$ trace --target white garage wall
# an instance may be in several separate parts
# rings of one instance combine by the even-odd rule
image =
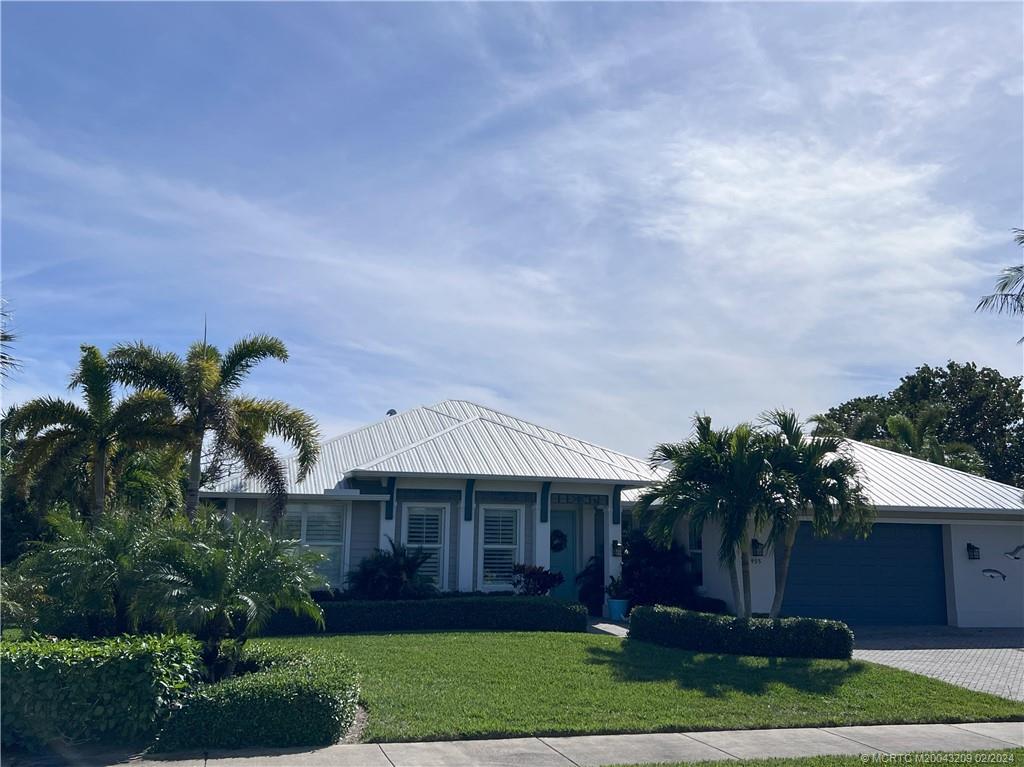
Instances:
[[[714,521],[705,525],[702,538],[703,544],[703,586],[701,590],[704,595],[724,600],[731,611],[735,612],[728,569],[719,562],[718,551],[720,543],[720,526]],[[774,550],[769,548],[763,557],[753,559],[751,565],[751,577],[752,607],[754,613],[768,613],[774,598],[774,579],[775,565]],[[681,522],[676,529],[676,540],[685,546],[688,540],[686,524]],[[737,578],[741,578],[738,557],[736,566]],[[756,536],[764,542],[767,538],[767,534]]]
[[[1004,555],[1024,543],[1024,525],[982,525],[950,524],[947,567],[952,565],[955,624],[962,627],[1024,627],[1024,549],[1016,553],[1021,559],[1010,559]],[[980,548],[980,560],[968,560],[967,547],[968,542]],[[987,577],[982,571],[987,569],[996,570],[1006,575],[1006,579]]]

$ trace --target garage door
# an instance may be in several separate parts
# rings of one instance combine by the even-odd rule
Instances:
[[[792,556],[783,607],[784,615],[833,618],[855,625],[886,624],[895,625],[947,623],[941,525],[875,524],[868,539],[818,539],[812,535],[810,525],[803,522],[799,530]]]

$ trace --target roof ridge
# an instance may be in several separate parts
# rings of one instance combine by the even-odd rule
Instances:
[[[380,462],[417,447],[460,427],[477,421],[486,422],[507,430],[517,432],[535,440],[547,443],[559,449],[568,451],[613,468],[634,474],[639,479],[648,482],[650,478],[630,469],[625,469],[601,458],[589,455],[577,449],[561,444],[542,436],[535,435],[523,430],[481,415],[477,415],[433,434],[417,442],[396,450],[387,455],[376,458],[350,470],[355,471],[362,469],[367,470],[374,464]]]
[[[466,420],[455,419],[455,423],[441,430],[427,436],[417,441],[396,449],[384,455],[375,457],[359,465],[345,471],[346,475],[352,472],[362,469],[366,469],[374,464],[388,459],[407,451],[418,447],[440,436],[472,422],[478,420],[482,420],[482,416],[476,416]]]
[[[860,440],[844,437],[845,441],[852,442],[874,450],[882,451],[904,459],[927,465],[936,469],[954,472],[974,480],[979,480],[1023,493],[1024,489],[1013,485],[969,472],[929,461],[910,455],[876,445]]]
[[[555,433],[577,442],[589,445],[592,447],[612,453],[641,463],[645,463],[643,459],[637,457],[621,451],[598,444],[589,440],[582,439],[557,430],[549,428],[497,409],[492,407],[467,400],[459,399],[442,400],[442,402],[461,402],[475,406],[521,422],[527,423],[539,429],[546,431]],[[437,406],[432,406],[428,409],[433,409]]]

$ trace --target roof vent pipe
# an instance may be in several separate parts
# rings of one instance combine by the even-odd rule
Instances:
[[[386,413],[386,417],[391,417],[395,415],[397,415],[397,410],[393,409],[389,409]]]

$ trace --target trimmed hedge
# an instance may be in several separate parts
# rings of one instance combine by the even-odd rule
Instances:
[[[2,741],[5,746],[40,747],[57,738],[76,742],[99,741],[111,745],[142,743],[151,738],[171,710],[181,700],[200,675],[199,644],[189,637],[128,636],[96,641],[38,639],[0,643],[0,697],[2,701]]]
[[[550,631],[585,632],[587,627],[587,611],[581,604],[564,602],[547,597],[505,596],[469,596],[458,598],[442,598],[415,600],[371,601],[342,600],[321,603],[326,633],[354,633],[448,630],[525,631]],[[317,633],[317,629],[311,620],[281,610],[273,617],[263,635],[288,635]]]
[[[360,693],[358,674],[348,659],[330,653],[289,656],[279,650],[247,649],[236,676],[217,683],[201,685],[171,717],[158,737],[155,748],[159,751],[220,748],[321,746],[338,742],[353,722]]]
[[[777,657],[799,657],[848,659],[852,656],[854,634],[846,624],[838,621],[806,618],[785,618],[781,619],[755,618],[747,619],[687,611],[678,608],[661,606],[642,606],[634,609],[630,616],[629,638],[636,640],[701,652]]]

